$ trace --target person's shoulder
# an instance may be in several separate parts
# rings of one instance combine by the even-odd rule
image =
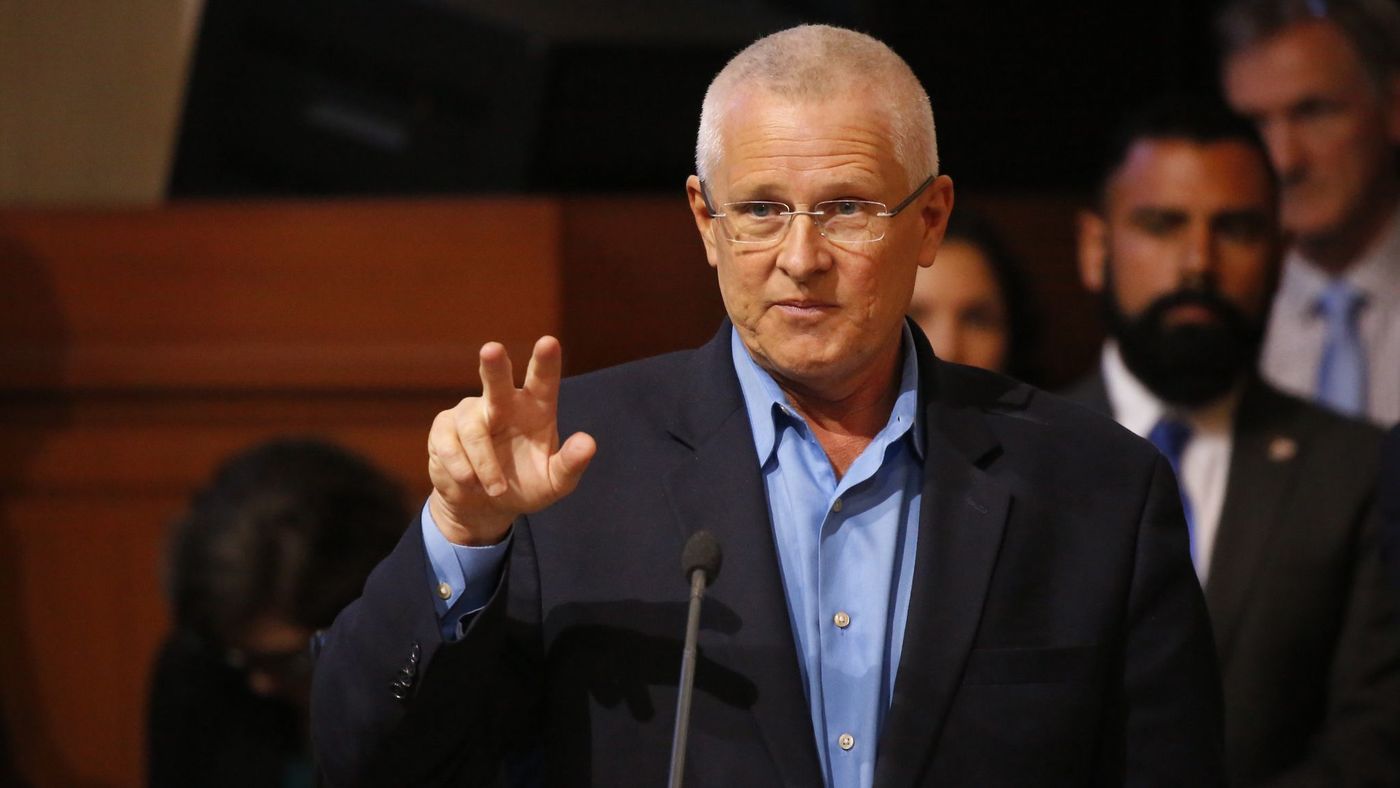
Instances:
[[[939,361],[942,387],[954,392],[953,401],[973,404],[990,417],[990,422],[1004,439],[1015,439],[1050,446],[1058,454],[1089,453],[1099,455],[1141,454],[1150,458],[1151,445],[1116,422],[1108,415],[1080,398],[1052,393],[998,373],[972,367]]]
[[[1359,461],[1371,462],[1378,460],[1384,433],[1379,427],[1369,422],[1340,414],[1324,407],[1282,391],[1261,380],[1252,381],[1240,405],[1242,418],[1262,429],[1284,433],[1305,443],[1305,448],[1314,452],[1332,451],[1355,455]]]

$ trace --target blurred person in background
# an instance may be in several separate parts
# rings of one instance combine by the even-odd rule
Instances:
[[[306,724],[311,662],[309,639],[358,594],[372,567],[393,549],[409,516],[399,488],[367,461],[339,447],[315,440],[277,440],[254,447],[226,460],[174,528],[168,573],[175,625],[155,664],[149,708],[148,771],[151,786],[311,786],[312,776]]]
[[[1263,375],[1281,388],[1344,413],[1391,425],[1400,419],[1400,179],[1397,175],[1396,145],[1400,142],[1400,9],[1394,0],[1238,0],[1225,8],[1217,22],[1224,52],[1222,77],[1225,95],[1234,109],[1254,121],[1265,142],[1280,185],[1280,221],[1291,241],[1277,298],[1272,308],[1262,358]]]
[[[961,208],[950,216],[946,236],[933,265],[919,270],[908,312],[928,338],[935,353],[940,359],[1002,372],[1022,380],[1037,382],[1033,365],[1033,340],[1036,334],[1036,322],[1018,262],[1013,258],[994,226],[980,215]]]
[[[1225,691],[1226,763],[1230,786],[1400,785],[1400,629],[1394,598],[1385,589],[1376,544],[1379,429],[1277,391],[1257,377],[1255,365],[1282,245],[1277,226],[1276,189],[1263,145],[1249,123],[1212,102],[1179,99],[1157,102],[1128,119],[1110,149],[1097,208],[1080,217],[1080,273],[1087,288],[1102,297],[1110,333],[1099,369],[1069,394],[1157,445],[1178,474],[1196,569],[1211,618]]]

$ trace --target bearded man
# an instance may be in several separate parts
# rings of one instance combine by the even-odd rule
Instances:
[[[1375,545],[1379,431],[1273,389],[1255,371],[1282,243],[1276,220],[1277,188],[1264,147],[1249,124],[1216,105],[1184,99],[1160,101],[1128,119],[1109,152],[1097,208],[1081,215],[1079,241],[1081,278],[1088,289],[1101,295],[1109,331],[1100,369],[1070,392],[1072,397],[1114,416],[1122,425],[1156,444],[1178,473],[1197,575],[1205,589],[1225,688],[1227,770],[1231,785],[1400,785],[1400,629],[1382,581]]]

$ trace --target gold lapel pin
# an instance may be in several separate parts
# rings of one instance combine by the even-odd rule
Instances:
[[[1270,459],[1275,462],[1282,462],[1290,460],[1296,456],[1298,448],[1296,441],[1288,437],[1280,436],[1272,439],[1268,448],[1268,455]]]

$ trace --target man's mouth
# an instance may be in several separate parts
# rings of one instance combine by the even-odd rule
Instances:
[[[1219,323],[1221,318],[1211,309],[1203,305],[1191,303],[1184,303],[1171,308],[1164,314],[1164,322],[1169,326],[1188,324]]]
[[[787,299],[774,302],[773,307],[788,316],[798,318],[811,318],[821,316],[835,308],[835,305],[828,302],[808,299]]]

